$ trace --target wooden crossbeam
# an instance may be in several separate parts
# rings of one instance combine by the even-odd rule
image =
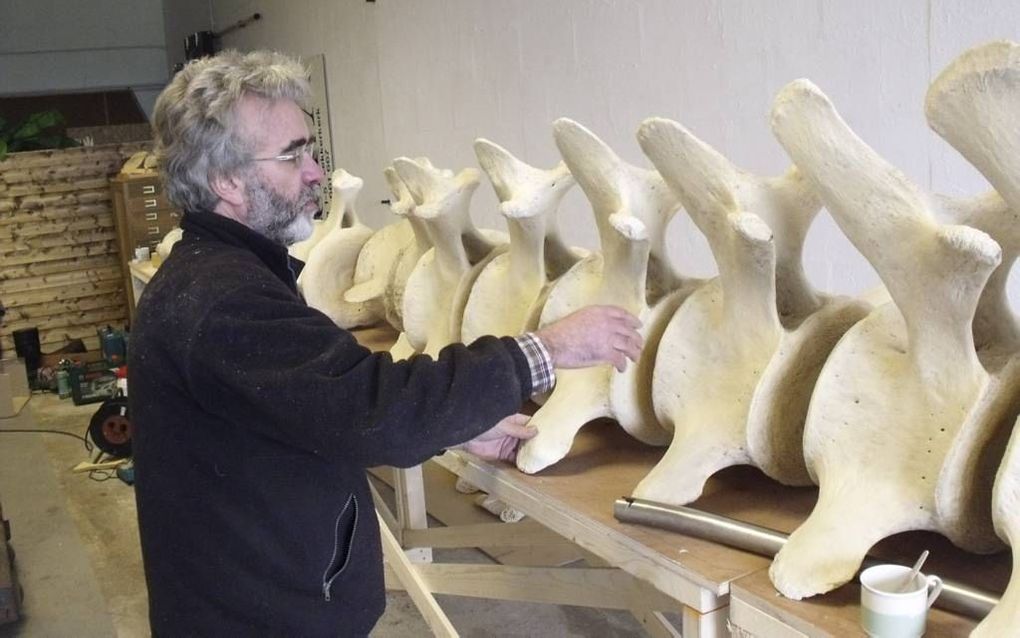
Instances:
[[[415,570],[428,590],[433,593],[468,597],[639,611],[662,611],[683,613],[685,606],[617,568],[558,568],[465,564],[433,564],[413,564]]]
[[[433,596],[432,591],[419,570],[429,565],[417,565],[411,562],[380,515],[379,522],[384,558],[396,579],[411,598],[435,636],[442,638],[454,638],[459,635]]]
[[[526,520],[516,523],[489,523],[422,529],[403,530],[403,547],[453,548],[501,546],[506,547],[527,547],[539,545],[562,544],[573,545],[569,541],[554,533],[535,521]]]

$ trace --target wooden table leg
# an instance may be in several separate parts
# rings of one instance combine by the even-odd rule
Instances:
[[[396,499],[396,513],[397,521],[401,530],[415,529],[420,530],[428,528],[424,480],[421,465],[406,469],[394,468],[394,487]],[[428,563],[432,561],[432,548],[414,548],[405,551],[410,561],[418,563]]]

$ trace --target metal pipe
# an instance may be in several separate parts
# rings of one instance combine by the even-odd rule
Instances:
[[[246,27],[252,23],[261,19],[261,14],[257,12],[250,16],[239,20],[233,24],[228,26],[222,30],[213,34],[215,38],[220,38],[235,31]]]
[[[781,532],[687,507],[667,505],[645,500],[625,497],[615,500],[614,515],[620,522],[640,524],[669,530],[704,539],[771,558],[780,550],[787,540],[787,535]],[[998,597],[984,591],[947,579],[943,579],[943,590],[933,606],[980,620],[985,617],[999,601]],[[882,562],[873,558],[865,558],[863,569]]]

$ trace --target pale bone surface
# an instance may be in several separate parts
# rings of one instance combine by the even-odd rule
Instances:
[[[414,203],[412,196],[392,166],[384,168],[384,174],[394,198],[390,205],[391,211],[401,219],[376,231],[359,254],[352,287],[345,292],[344,299],[351,302],[369,302],[380,304],[386,321],[398,331],[403,331],[402,312],[403,292],[408,278],[418,260],[431,246],[423,222],[413,215]],[[418,162],[431,167],[426,158],[416,158]]]
[[[974,327],[975,339],[982,361],[1002,386],[1017,396],[1016,369],[1020,329],[1010,309],[1006,295],[1006,279],[1020,249],[1020,148],[1020,133],[1017,128],[1020,117],[1020,46],[1012,42],[991,42],[967,51],[951,63],[937,78],[928,91],[925,110],[930,126],[956,149],[984,175],[1009,206],[1009,214],[979,217],[972,211],[955,211],[957,220],[987,232],[1002,245],[1004,262],[993,274],[980,301]],[[1020,430],[1013,421],[1007,421],[1013,433],[997,472],[991,496],[991,515],[997,535],[1013,548],[1013,568],[1010,582],[1000,602],[973,632],[971,636],[995,637],[1015,634],[1020,624],[1020,552],[1016,548],[1020,535]],[[977,481],[968,475],[963,476],[977,493],[968,500],[982,515],[988,508],[987,463]],[[1009,434],[1008,426],[992,433],[990,447]],[[982,454],[980,450],[961,449],[960,453],[969,456]],[[961,515],[975,515],[965,510]]]
[[[674,504],[688,504],[700,495],[708,478],[719,469],[738,464],[755,465],[780,482],[795,485],[811,484],[804,462],[801,440],[809,399],[822,364],[842,334],[865,315],[870,306],[850,298],[825,296],[814,291],[802,271],[802,246],[809,227],[820,208],[820,201],[795,167],[775,179],[757,176],[740,169],[675,121],[654,118],[645,121],[637,134],[642,149],[680,199],[691,218],[706,237],[718,265],[719,277],[692,294],[671,319],[660,342],[653,377],[653,402],[660,421],[673,426],[673,441],[663,458],[633,492],[636,497]]]
[[[979,552],[994,551],[1002,547],[993,530],[991,495],[998,464],[1020,408],[1020,363],[1017,321],[1009,306],[1006,291],[1007,280],[1020,248],[1020,220],[1016,216],[1017,207],[1009,206],[994,190],[984,195],[965,200],[940,196],[932,196],[932,209],[939,221],[966,225],[988,233],[1002,248],[1002,263],[993,271],[980,297],[974,318],[972,332],[978,359],[989,375],[988,385],[957,434],[945,457],[936,487],[935,502],[939,530],[959,546]]]
[[[994,549],[985,520],[967,521],[942,510],[936,491],[964,492],[957,486],[938,484],[968,472],[946,467],[950,462],[975,463],[981,460],[954,454],[954,448],[996,426],[995,384],[978,358],[972,328],[976,307],[990,275],[1002,260],[1000,246],[984,232],[966,226],[938,224],[932,213],[934,199],[924,194],[852,132],[822,92],[807,80],[797,80],[780,91],[772,110],[772,128],[781,144],[816,189],[838,225],[878,272],[893,301],[877,308],[843,337],[825,364],[812,397],[804,433],[804,451],[809,472],[821,489],[812,515],[791,536],[769,569],[772,582],[783,595],[797,599],[831,590],[852,578],[869,548],[880,539],[902,531],[920,529],[939,531],[968,550]],[[1003,209],[1000,202],[974,201],[961,208],[991,206],[979,218]],[[965,503],[951,502],[946,506],[967,507]]]
[[[341,223],[344,212],[344,203],[333,199],[327,216],[323,219],[313,219],[313,232],[307,239],[291,244],[288,248],[289,254],[306,263],[313,248],[336,228]],[[337,169],[331,176],[329,185],[335,196],[337,189],[344,187],[336,181],[341,173],[347,174],[343,169]]]
[[[552,282],[569,270],[584,254],[565,245],[560,236],[556,218],[556,211],[563,197],[576,182],[563,162],[550,170],[542,170],[526,164],[501,147],[485,139],[477,139],[474,145],[475,154],[500,200],[499,211],[507,220],[510,242],[508,251],[497,256],[486,265],[471,288],[464,312],[461,333],[463,343],[470,343],[483,335],[514,336],[537,328],[540,313]]]
[[[557,384],[548,400],[530,421],[540,432],[520,449],[517,460],[518,468],[531,474],[561,460],[571,447],[574,436],[585,423],[600,417],[612,417],[631,435],[647,444],[666,445],[670,436],[655,418],[650,399],[651,374],[659,337],[671,313],[700,282],[684,279],[675,272],[664,251],[665,229],[680,204],[656,171],[625,164],[607,145],[580,124],[564,118],[554,123],[554,138],[562,156],[592,205],[602,250],[583,259],[554,284],[540,317],[543,326],[587,304],[613,304],[627,309],[643,321],[641,332],[646,344],[640,358],[622,373],[607,365],[577,370],[557,370]]]
[[[992,515],[998,535],[1011,547],[1016,548],[1020,542],[1020,422],[1015,425],[996,478],[992,495]],[[1012,557],[1012,574],[1006,589],[995,607],[970,634],[972,638],[997,638],[1016,635],[1020,622],[1020,551],[1013,550]]]
[[[478,274],[487,262],[505,250],[507,239],[504,233],[476,229],[471,220],[469,208],[471,198],[479,183],[479,171],[468,168],[454,175],[408,158],[399,158],[394,161],[394,167],[414,199],[415,205],[412,214],[423,222],[428,237],[433,247],[422,255],[408,278],[403,297],[403,336],[415,351],[434,356],[445,346],[460,340],[460,325],[468,293]]]
[[[165,259],[170,253],[174,244],[182,239],[183,235],[183,230],[177,227],[170,230],[163,238],[156,247],[156,253]]]
[[[348,173],[342,169],[336,169],[331,178],[333,197],[330,215],[319,228],[326,227],[327,231],[308,253],[305,265],[296,282],[308,305],[321,311],[343,329],[372,324],[381,317],[381,308],[370,303],[351,303],[344,300],[343,294],[351,284],[358,256],[364,244],[372,234],[372,229],[360,222],[355,209],[355,202],[363,184],[363,180]]]

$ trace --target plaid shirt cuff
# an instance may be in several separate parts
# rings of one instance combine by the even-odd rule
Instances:
[[[532,382],[532,396],[540,395],[551,390],[555,384],[556,379],[551,357],[545,346],[535,334],[530,332],[514,338],[528,360]]]

